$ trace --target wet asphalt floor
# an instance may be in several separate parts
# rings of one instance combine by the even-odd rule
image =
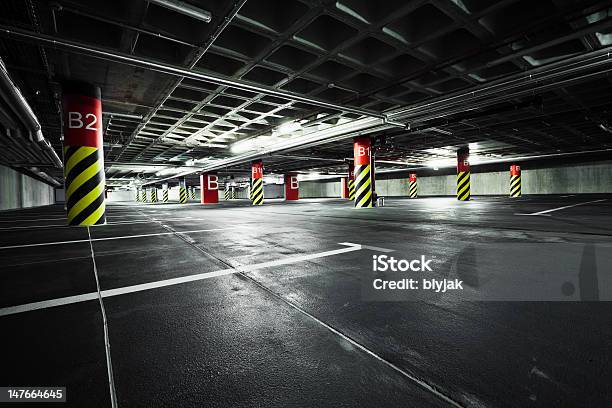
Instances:
[[[264,206],[253,208],[243,199],[212,206],[168,204],[108,204],[106,226],[88,228],[66,227],[63,207],[55,206],[0,212],[0,327],[3,355],[0,386],[67,386],[68,407],[110,407],[113,393],[120,407],[363,407],[595,407],[612,406],[612,303],[604,301],[612,299],[612,195],[567,196],[529,196],[514,200],[504,197],[475,197],[471,202],[457,202],[454,198],[386,199],[386,207],[356,210],[347,200],[313,199],[290,203],[269,199]],[[365,291],[372,281],[372,256],[378,253],[409,259],[425,255],[434,259],[435,273],[464,279],[466,291],[428,294],[418,299],[367,298]],[[104,309],[109,349],[105,345]]]

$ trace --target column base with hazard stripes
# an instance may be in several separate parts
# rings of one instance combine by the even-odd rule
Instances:
[[[151,201],[152,203],[156,203],[158,201],[157,194],[157,188],[155,187],[153,187],[151,191]]]
[[[66,192],[66,204],[68,225],[75,226],[91,226],[106,224],[105,207],[105,187],[104,160],[102,138],[102,110],[100,88],[90,84],[75,82],[68,82],[63,85],[64,143],[64,169]]]
[[[346,198],[353,201],[355,200],[355,179],[354,164],[349,162],[348,167],[348,176],[346,179]]]
[[[468,171],[464,172],[459,172],[457,176],[457,199],[461,201],[469,201],[471,197],[470,187],[470,183],[471,173]]]
[[[355,178],[354,182],[355,188],[355,193],[354,197],[355,203],[355,208],[370,208],[374,206],[373,199],[372,183],[371,164],[371,141],[369,137],[359,137],[354,139],[354,174]],[[350,193],[350,181],[349,179],[349,195]]]
[[[251,195],[252,206],[263,205],[264,200],[263,181],[263,164],[260,160],[252,163]]]
[[[418,197],[418,190],[417,177],[416,173],[410,173],[409,178],[409,198],[413,199]]]
[[[162,187],[162,201],[163,203],[167,203],[169,201],[169,197],[168,184],[163,184]]]
[[[516,165],[511,165],[510,172],[510,198],[517,198],[521,197],[521,171],[520,166]]]
[[[179,202],[180,204],[184,204],[187,203],[187,194],[186,183],[184,180],[180,180],[179,183]]]
[[[456,194],[459,201],[469,201],[471,197],[470,185],[471,171],[469,161],[469,148],[464,148],[457,151],[457,190]]]

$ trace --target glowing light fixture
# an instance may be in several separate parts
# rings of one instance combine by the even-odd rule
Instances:
[[[300,123],[291,121],[293,122],[288,122],[284,123],[277,128],[277,133],[281,135],[292,133],[296,131],[301,129],[302,127]]]
[[[452,167],[455,165],[456,161],[455,159],[436,159],[438,160],[433,160],[426,163],[427,166],[433,168],[434,170],[438,170],[440,168]]]

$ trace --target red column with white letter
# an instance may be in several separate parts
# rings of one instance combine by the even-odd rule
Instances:
[[[522,192],[521,191],[521,169],[519,165],[510,165],[510,197],[515,198],[521,197]]]
[[[289,201],[299,200],[299,183],[297,174],[293,173],[289,173],[284,176],[285,188],[285,200]]]
[[[263,164],[261,160],[252,162],[252,169],[251,192],[250,197],[253,205],[262,205],[264,201],[263,176]]]
[[[203,173],[200,175],[201,197],[201,204],[217,204],[219,199],[218,196],[218,176],[213,173]]]
[[[470,167],[469,158],[469,148],[465,147],[457,151],[457,199],[461,201],[469,201],[471,196],[470,187],[471,171]]]
[[[374,206],[373,197],[373,182],[372,184],[373,175],[371,171],[371,139],[368,137],[356,137],[353,142],[354,146],[355,201],[355,208],[370,208]]]
[[[410,173],[409,176],[409,198],[417,198],[418,192],[417,178],[417,174],[415,173]]]
[[[105,224],[105,180],[103,146],[102,109],[100,88],[91,84],[76,82],[66,82],[63,86],[63,102],[62,107],[64,118],[64,169],[65,177],[67,217],[69,225],[89,226]]]

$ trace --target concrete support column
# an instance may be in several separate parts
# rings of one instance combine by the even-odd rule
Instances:
[[[358,137],[354,139],[354,160],[355,194],[355,208],[370,208],[374,206],[373,201],[373,193],[372,186],[373,173],[371,170],[371,139],[368,137]]]
[[[195,186],[191,186],[190,189],[190,198],[192,199],[196,199],[196,188]]]
[[[252,162],[251,192],[250,197],[253,205],[262,205],[264,201],[263,180],[263,164],[261,160]]]
[[[355,199],[355,182],[354,167],[353,163],[348,163],[348,177],[346,178],[345,185],[345,189],[344,194],[347,194],[342,198],[347,198],[354,201]]]
[[[417,198],[418,194],[417,175],[416,173],[410,173],[409,176],[409,198]]]
[[[136,196],[136,202],[140,202],[141,200],[140,191],[138,188],[135,190]]]
[[[152,203],[156,203],[158,201],[157,194],[157,188],[156,186],[152,186],[151,189],[151,201]]]
[[[69,225],[89,226],[105,224],[105,187],[104,160],[102,140],[102,109],[100,88],[91,84],[76,82],[67,82],[63,84],[64,144],[64,172],[65,176],[67,216]]]
[[[469,155],[469,148],[465,147],[457,151],[457,199],[461,201],[466,201],[470,200],[470,180],[471,176],[470,172]]]
[[[285,190],[285,200],[290,201],[299,200],[299,183],[297,174],[293,173],[289,173],[284,176]]]
[[[187,201],[187,197],[186,180],[184,179],[179,179],[179,203],[184,205]]]
[[[169,200],[169,188],[168,183],[164,183],[163,185],[162,183],[162,201],[163,203],[167,203]]]
[[[218,184],[218,178],[217,174],[213,173],[202,173],[200,176],[201,200],[201,204],[217,204],[219,200]]]
[[[516,198],[521,197],[521,169],[519,165],[510,165],[510,198]]]

